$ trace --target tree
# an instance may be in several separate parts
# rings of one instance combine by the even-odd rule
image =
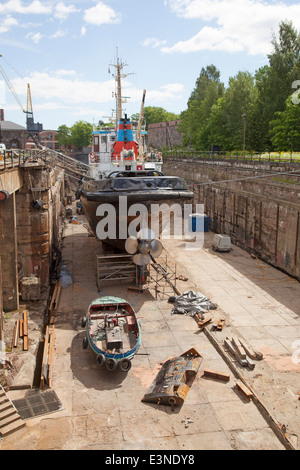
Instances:
[[[81,149],[86,146],[87,146],[91,145],[92,141],[92,134],[93,128],[92,124],[89,123],[85,121],[77,121],[70,129],[70,141],[76,148]]]
[[[276,113],[276,117],[271,123],[271,130],[272,142],[276,150],[281,151],[300,151],[300,108],[299,104],[294,104],[291,96],[286,103],[286,109],[282,112]]]
[[[70,145],[70,137],[71,139],[70,132],[70,128],[65,125],[62,125],[58,127],[57,141],[58,140],[60,146],[66,146]]]
[[[260,132],[259,133],[259,145],[265,147],[270,147],[273,141],[270,132],[270,123],[275,117],[276,113],[284,111],[287,99],[291,94],[293,82],[300,78],[300,35],[293,26],[291,22],[281,22],[279,26],[279,38],[277,39],[274,34],[272,41],[273,51],[268,57],[269,61],[269,65],[265,66],[257,71],[256,76],[256,84],[258,91],[258,98],[256,106],[256,117],[259,121]]]
[[[160,107],[153,107],[149,106],[151,107],[145,107],[144,110],[144,118],[146,122],[146,129],[148,129],[149,124],[171,121],[179,119],[179,115],[169,112],[164,109]],[[136,114],[135,117],[139,116],[139,114]]]
[[[208,144],[207,135],[207,122],[209,118],[212,107],[223,94],[224,92],[224,85],[220,81],[220,73],[214,65],[210,65],[205,68],[202,68],[194,89],[191,94],[188,103],[188,109],[181,114],[181,121],[177,129],[183,133],[183,145],[191,145],[196,149],[201,149],[206,148]]]
[[[243,149],[244,127],[244,114],[248,127],[248,123],[252,114],[252,108],[256,98],[256,93],[254,77],[248,72],[240,72],[234,77],[229,79],[229,85],[224,94],[212,108],[206,127],[207,141],[210,146],[217,145],[226,150]]]

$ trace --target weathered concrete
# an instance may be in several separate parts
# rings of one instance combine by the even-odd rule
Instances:
[[[15,192],[21,188],[23,184],[23,174],[22,170],[18,167],[16,168],[12,168],[0,173],[0,190],[5,190],[9,192],[9,194],[11,194]]]
[[[0,254],[2,265],[3,295],[3,307],[6,312],[19,309],[19,282],[24,277],[34,276],[38,278],[42,289],[48,288],[49,285],[53,246],[57,247],[60,239],[64,216],[64,207],[63,203],[64,191],[64,171],[59,168],[50,171],[46,166],[34,164],[2,171],[0,177],[0,189],[8,191],[9,196],[6,200],[0,201]],[[43,208],[36,209],[30,204],[35,200],[42,200]]]
[[[53,382],[53,387],[64,407],[62,411],[28,420],[26,429],[2,440],[1,450],[24,449],[68,449],[105,450],[164,449],[185,451],[203,449],[275,449],[283,449],[283,445],[274,433],[269,420],[264,418],[254,402],[245,402],[235,390],[236,377],[206,335],[198,329],[196,322],[191,317],[171,315],[172,306],[165,300],[155,300],[154,291],[138,295],[127,290],[127,286],[104,286],[100,294],[117,295],[126,298],[134,307],[142,323],[142,347],[134,358],[132,368],[128,374],[117,372],[113,374],[98,368],[92,351],[82,349],[83,331],[80,326],[80,320],[91,300],[100,295],[96,287],[96,254],[102,252],[99,243],[88,236],[83,225],[67,225],[63,247],[64,286],[57,314]],[[300,388],[299,377],[299,363],[293,361],[294,345],[300,336],[299,283],[262,262],[258,262],[236,246],[231,253],[221,255],[211,252],[211,234],[206,234],[204,250],[186,251],[184,241],[163,241],[170,257],[177,262],[177,273],[187,277],[188,281],[178,281],[177,286],[181,292],[191,289],[202,292],[218,304],[218,309],[212,312],[215,317],[225,315],[226,323],[223,331],[213,333],[219,343],[228,335],[241,336],[264,354],[264,360],[255,362],[255,370],[241,370],[248,382],[261,397],[277,422],[286,425],[288,438],[299,448],[300,422],[297,392]],[[142,403],[141,400],[165,360],[194,346],[204,356],[200,370],[182,406],[173,410],[169,407]],[[230,382],[222,383],[201,377],[203,367],[230,374]],[[10,392],[11,398],[16,398],[15,392]],[[187,418],[192,422],[186,427]]]
[[[8,199],[0,202],[0,241],[0,251],[2,275],[2,284],[3,306],[4,311],[10,311],[18,309],[19,305],[18,267],[17,242],[16,202],[15,193],[12,193]]]
[[[64,214],[63,206],[64,188],[64,173],[61,169],[50,170],[42,166],[35,166],[34,165],[23,168],[24,180],[24,184],[17,194],[17,219],[18,241],[19,263],[19,278],[34,276],[39,277],[42,290],[49,285],[49,280],[53,245],[58,246],[62,230]],[[31,206],[32,200],[41,200],[44,206],[40,209],[36,209]]]
[[[194,204],[204,204],[204,211],[210,218],[210,226],[216,233],[225,233],[231,236],[234,243],[257,256],[267,262],[300,279],[300,205],[299,176],[285,173],[296,172],[299,165],[289,163],[285,164],[233,162],[215,161],[195,161],[191,159],[168,158],[164,164],[163,170],[167,174],[173,174],[183,177],[189,184],[195,193]],[[259,178],[268,172],[279,175],[272,178]]]

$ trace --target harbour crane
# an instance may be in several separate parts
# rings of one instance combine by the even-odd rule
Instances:
[[[0,63],[0,72],[3,77],[5,82],[12,93],[21,109],[26,115],[26,129],[28,134],[33,140],[38,147],[41,147],[41,145],[39,137],[39,133],[43,131],[43,125],[39,123],[34,122],[32,102],[30,86],[29,82],[27,85],[27,106],[26,111],[24,108],[8,77]],[[1,53],[0,57],[2,57]]]

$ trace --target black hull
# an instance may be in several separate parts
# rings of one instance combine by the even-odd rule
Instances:
[[[97,235],[97,227],[100,221],[107,216],[96,216],[97,210],[102,204],[107,204],[114,208],[116,216],[116,234],[120,233],[119,227],[121,222],[127,226],[138,216],[128,216],[128,212],[132,205],[141,203],[147,210],[148,222],[148,227],[151,228],[151,209],[152,205],[159,205],[166,204],[169,206],[176,204],[191,204],[194,196],[193,192],[188,189],[185,182],[181,178],[167,177],[158,177],[154,178],[125,178],[97,181],[93,182],[89,181],[83,183],[80,189],[80,198],[86,218],[93,233],[104,242],[124,251],[124,247],[128,234],[120,238],[117,236],[104,238]],[[147,188],[151,185],[151,189]]]

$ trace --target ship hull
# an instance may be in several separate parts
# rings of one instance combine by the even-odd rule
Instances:
[[[192,191],[188,190],[185,182],[181,178],[171,177],[161,177],[149,178],[123,178],[111,181],[107,180],[101,181],[83,183],[80,197],[84,212],[91,229],[98,238],[106,243],[124,251],[125,242],[129,235],[132,235],[130,227],[135,226],[137,232],[143,228],[156,228],[155,233],[158,238],[164,228],[162,224],[162,215],[159,209],[165,211],[174,206],[181,207],[186,203],[190,205],[194,195]],[[108,220],[116,225],[107,228],[107,233],[103,233],[103,225],[108,216],[108,212],[111,208],[112,219]],[[153,213],[155,217],[160,213],[160,220],[154,220]],[[137,219],[140,215],[140,223],[137,225]]]

